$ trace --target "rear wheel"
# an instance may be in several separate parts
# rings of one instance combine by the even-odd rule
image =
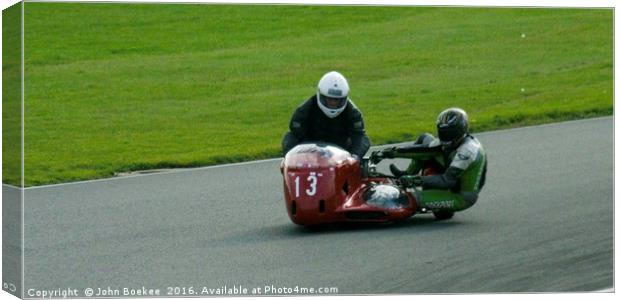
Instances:
[[[445,211],[439,211],[433,212],[434,215],[437,220],[445,220],[450,219],[454,216],[454,212],[453,211],[449,211],[443,210]]]

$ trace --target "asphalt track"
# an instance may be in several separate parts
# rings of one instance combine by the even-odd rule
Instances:
[[[489,166],[486,185],[476,205],[447,221],[435,221],[431,215],[416,216],[403,224],[389,225],[333,226],[320,231],[311,231],[290,222],[284,208],[279,160],[272,160],[112,179],[25,189],[24,265],[25,289],[92,288],[157,288],[167,293],[166,287],[218,288],[222,286],[265,287],[337,287],[340,294],[592,291],[613,288],[613,120],[607,117],[477,134],[488,154]]]

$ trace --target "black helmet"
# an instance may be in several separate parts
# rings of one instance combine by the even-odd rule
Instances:
[[[459,108],[450,108],[441,112],[438,117],[436,123],[438,136],[443,144],[452,145],[458,144],[462,139],[464,137],[468,134],[469,130],[468,117],[466,112]]]

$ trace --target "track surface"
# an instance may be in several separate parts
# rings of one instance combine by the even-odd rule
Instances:
[[[316,232],[291,224],[285,211],[278,160],[131,177],[25,189],[25,289],[90,288],[158,288],[165,292],[165,287],[213,287],[240,285],[247,287],[338,287],[341,294],[587,291],[611,288],[613,283],[613,121],[609,117],[478,134],[489,156],[487,183],[476,205],[447,221],[435,221],[431,215],[416,216],[404,224],[372,226],[335,226]]]

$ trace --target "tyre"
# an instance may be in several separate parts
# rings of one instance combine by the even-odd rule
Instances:
[[[450,219],[454,216],[454,212],[452,211],[436,211],[438,212],[433,212],[434,215],[437,220],[445,220]]]

